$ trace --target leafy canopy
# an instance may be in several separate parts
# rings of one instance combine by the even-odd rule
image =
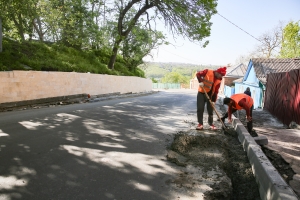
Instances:
[[[296,58],[296,57],[300,58],[300,30],[299,21],[297,22],[291,22],[286,25],[283,31],[282,47],[280,53],[280,57],[285,58]]]
[[[163,20],[172,33],[176,35],[181,35],[193,41],[201,41],[210,35],[210,28],[212,24],[210,21],[212,15],[216,13],[217,0],[163,0],[165,1],[157,0],[115,0],[115,7],[119,8],[116,21],[118,22],[115,28],[117,35],[114,39],[114,43],[110,60],[107,66],[111,69],[114,69],[114,64],[119,47],[123,40],[127,38],[130,33],[139,22],[146,27],[148,25],[149,30],[152,30],[151,26],[151,22],[158,20]],[[203,43],[204,48],[208,44],[208,40]]]

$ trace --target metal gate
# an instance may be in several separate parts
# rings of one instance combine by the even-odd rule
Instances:
[[[278,118],[283,124],[288,125],[293,121],[300,125],[300,69],[296,69],[298,70],[293,70],[289,72],[276,73],[272,73],[267,76],[267,80],[265,96],[264,109],[268,110],[271,114]]]

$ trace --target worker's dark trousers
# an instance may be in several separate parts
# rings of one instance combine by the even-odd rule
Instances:
[[[206,104],[208,115],[208,124],[211,125],[213,124],[213,109],[209,101],[204,93],[198,92],[197,99],[197,113],[198,123],[203,125],[203,112],[204,114],[205,104]]]
[[[251,133],[253,128],[253,118],[252,120],[247,122],[247,128],[249,133]],[[226,114],[221,118],[224,122],[225,118],[229,117],[228,116],[228,112],[224,113]],[[252,117],[253,105],[250,110],[250,113],[251,119]],[[232,113],[235,113],[237,110],[233,108],[232,111]]]
[[[247,128],[249,133],[251,133],[253,128],[253,118],[252,120],[247,122]],[[250,110],[250,113],[251,119],[252,117],[253,105]]]

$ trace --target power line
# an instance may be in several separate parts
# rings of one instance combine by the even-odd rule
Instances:
[[[250,36],[264,45],[265,45],[265,43],[252,35],[237,25],[232,22],[228,19],[223,16],[219,13],[217,13],[217,14],[233,25],[235,26]],[[275,52],[280,53],[278,50],[274,49],[273,49]]]
[[[219,13],[217,13],[217,14],[226,20],[230,23],[238,28],[253,38],[258,41],[262,43],[263,45],[264,43],[263,42],[249,33],[243,29],[241,28],[237,25],[232,22],[223,16]]]

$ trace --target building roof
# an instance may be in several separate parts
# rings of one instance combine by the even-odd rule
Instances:
[[[270,73],[287,72],[288,72],[294,69],[300,69],[300,59],[298,58],[268,58],[270,59],[262,58],[251,58],[252,61],[255,73],[256,73],[256,77],[264,84],[266,83],[266,79],[268,74]]]
[[[241,64],[237,66],[229,67],[227,70],[227,72],[225,77],[229,77],[227,76],[234,77],[243,77],[245,75],[247,68],[248,67],[243,64]]]
[[[238,79],[237,79],[232,82],[236,83],[242,83],[243,81],[243,77]]]

